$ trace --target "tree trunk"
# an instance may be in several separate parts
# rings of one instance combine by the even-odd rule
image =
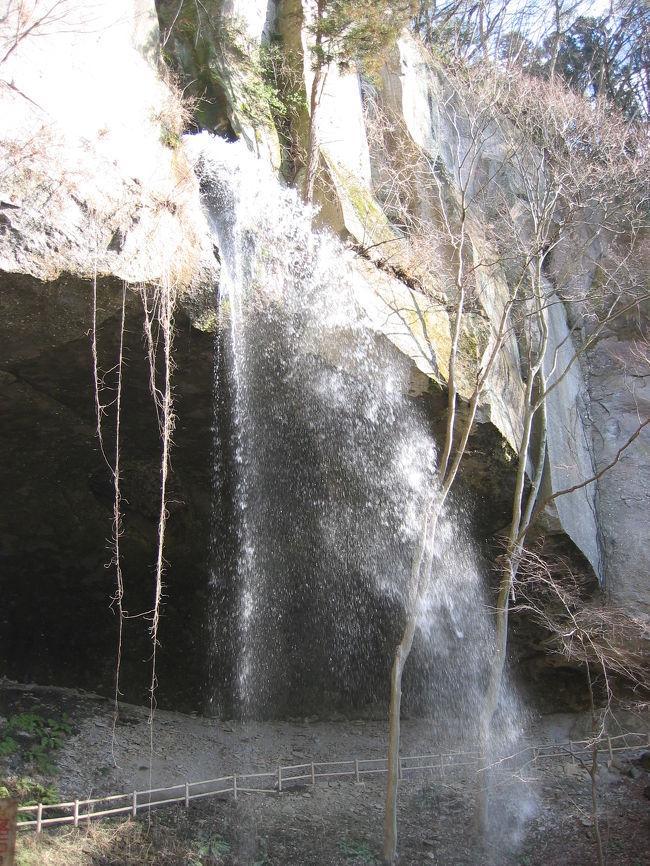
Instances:
[[[316,35],[313,53],[315,58],[314,71],[310,95],[310,120],[306,172],[303,190],[303,199],[309,204],[313,203],[314,190],[318,169],[320,153],[320,146],[318,130],[320,97],[326,74],[326,66],[323,54],[323,36],[320,24],[323,16],[324,8],[324,0],[318,0],[316,14]]]
[[[319,109],[320,92],[324,78],[324,71],[322,66],[318,66],[315,71],[311,89],[310,104],[310,121],[307,163],[303,194],[304,201],[311,204],[313,200],[315,183],[317,177],[320,154],[320,148],[318,131]]]
[[[404,665],[411,651],[416,625],[415,613],[413,611],[408,617],[402,640],[396,649],[391,676],[391,687],[389,719],[388,778],[387,785],[383,855],[384,863],[390,866],[395,862],[397,839],[397,800],[399,773],[400,727],[401,699],[402,694],[401,687]]]
[[[546,384],[544,361],[548,339],[543,300],[540,292],[543,258],[538,255],[536,263],[535,285],[537,305],[535,315],[540,336],[540,346],[535,360],[529,352],[529,370],[525,396],[525,415],[521,442],[518,454],[518,466],[513,503],[513,513],[508,538],[496,607],[496,627],[494,653],[491,664],[489,681],[481,711],[478,744],[478,773],[475,813],[475,824],[478,832],[485,834],[488,828],[488,800],[489,794],[487,745],[493,718],[498,706],[506,659],[510,595],[514,590],[514,584],[521,559],[521,553],[541,483],[546,452],[547,430],[546,406],[545,402]],[[524,504],[526,471],[531,449],[533,423],[538,412],[541,419],[539,432],[540,442],[535,471],[527,497]],[[536,386],[540,395],[536,402],[534,396]]]
[[[599,733],[596,729],[596,713],[592,679],[588,659],[585,664],[590,704],[592,745],[592,761],[589,769],[592,806],[592,813],[597,854],[598,866],[604,866],[604,856],[599,821],[597,793],[598,752],[598,741]]]
[[[562,19],[561,15],[562,11],[562,4],[561,0],[555,0],[554,5],[554,17],[555,31],[552,38],[552,45],[553,45],[550,65],[549,70],[549,78],[552,79],[554,78],[560,46],[561,37]]]
[[[509,556],[502,572],[499,595],[497,601],[497,618],[494,654],[490,671],[490,677],[480,717],[478,739],[478,768],[475,813],[475,825],[478,832],[483,835],[488,831],[488,802],[489,796],[488,771],[488,741],[491,724],[498,705],[507,647],[509,602],[513,575]]]
[[[430,499],[425,510],[418,546],[412,561],[407,609],[407,615],[402,638],[396,649],[392,668],[389,719],[388,773],[384,830],[385,828],[383,853],[384,863],[390,866],[395,862],[397,839],[397,799],[399,775],[401,689],[403,670],[412,648],[417,622],[418,605],[426,592],[430,580],[433,558],[433,550],[439,516],[446,493],[443,491],[438,499],[434,493]]]

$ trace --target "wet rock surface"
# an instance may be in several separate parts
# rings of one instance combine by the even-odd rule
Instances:
[[[3,458],[0,474],[5,495],[0,504],[0,558],[3,580],[0,645],[3,674],[19,678],[110,692],[118,623],[110,605],[117,584],[110,549],[114,493],[111,472],[100,451],[96,423],[91,350],[92,292],[91,282],[70,277],[44,287],[28,277],[4,276],[0,281],[0,295],[6,315],[0,328],[0,436]],[[211,444],[214,337],[197,331],[179,311],[174,384],[178,416],[170,490],[166,585],[166,627],[162,663],[180,671],[171,690],[175,707],[197,708],[191,697],[199,689],[203,674],[202,628],[206,575],[211,499]],[[142,303],[136,292],[129,290],[127,297],[121,425],[121,451],[124,525],[123,546],[125,609],[133,615],[151,610],[159,502],[160,438],[151,395],[142,326]],[[105,452],[112,466],[115,454],[115,404],[122,286],[115,280],[101,280],[98,286],[97,344]],[[127,696],[138,702],[146,695],[149,621],[141,616],[126,623]],[[176,648],[183,646],[182,663]],[[17,315],[23,327],[14,327]]]

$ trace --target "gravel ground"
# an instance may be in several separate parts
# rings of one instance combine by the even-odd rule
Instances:
[[[52,779],[62,799],[121,792],[244,772],[268,771],[280,765],[351,758],[381,758],[386,755],[386,722],[363,719],[312,719],[289,722],[228,722],[157,711],[152,732],[146,709],[123,704],[112,742],[112,705],[103,699],[66,690],[25,687],[0,683],[0,717],[35,707],[44,715],[69,714],[74,732],[55,756],[57,772]],[[79,830],[79,846],[55,859],[56,845],[73,844],[75,836],[67,829],[21,840],[19,864],[57,864],[75,866],[130,866],[141,863],[162,866],[270,866],[284,864],[311,866],[380,862],[385,781],[369,778],[359,785],[350,780],[319,780],[315,786],[302,785],[281,794],[241,795],[238,801],[210,799],[193,803],[190,808],[164,808],[114,831],[109,843],[95,849]],[[579,763],[550,762],[503,775],[491,800],[489,838],[478,840],[473,831],[473,786],[468,780],[454,777],[406,780],[401,784],[399,806],[399,864],[451,866],[574,866],[596,862],[589,776]],[[648,866],[650,862],[650,755],[640,750],[622,755],[598,771],[598,797],[603,845],[608,866]],[[585,718],[559,715],[539,719],[533,734],[537,741],[579,738],[584,732]],[[403,755],[438,751],[427,720],[413,719],[403,722]],[[5,758],[5,776],[20,769]]]

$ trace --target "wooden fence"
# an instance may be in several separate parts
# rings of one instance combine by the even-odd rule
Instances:
[[[230,797],[235,800],[242,794],[280,793],[298,786],[315,785],[318,779],[349,779],[359,784],[365,777],[387,775],[387,759],[352,759],[338,761],[319,761],[279,767],[270,772],[235,774],[197,782],[182,782],[175,785],[89,799],[66,802],[19,807],[19,830],[35,829],[38,834],[46,827],[69,824],[75,827],[95,819],[124,815],[136,816],[140,811],[181,803],[187,808],[191,801],[209,797]],[[516,752],[493,761],[486,769],[507,777],[548,760],[586,761],[591,758],[594,740],[583,740],[558,743],[527,745]],[[399,776],[404,781],[418,776],[452,778],[477,772],[477,750],[439,752],[434,754],[400,757]],[[627,733],[616,736],[601,736],[596,744],[604,759],[613,759],[615,753],[650,747],[650,734]]]

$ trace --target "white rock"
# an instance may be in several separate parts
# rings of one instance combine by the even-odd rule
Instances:
[[[161,80],[152,61],[157,51],[158,34],[154,0],[116,0],[110,3],[87,4],[81,0],[65,0],[58,20],[21,40],[0,70],[5,86],[0,87],[0,199],[19,206],[3,210],[0,231],[0,269],[50,279],[63,271],[89,276],[96,270],[135,282],[159,279],[165,272],[186,278],[198,265],[207,234],[196,181],[177,139],[171,141],[179,124],[177,100]]]

